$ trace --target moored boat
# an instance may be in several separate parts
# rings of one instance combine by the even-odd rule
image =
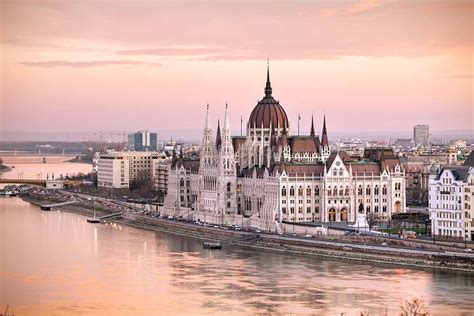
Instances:
[[[204,242],[203,244],[203,248],[208,249],[221,249],[222,247],[222,245],[218,242]]]

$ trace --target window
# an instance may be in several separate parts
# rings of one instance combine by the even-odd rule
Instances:
[[[290,207],[290,213],[293,214],[294,214],[294,207]]]
[[[290,196],[294,196],[295,192],[294,193],[294,188],[292,185],[290,188]]]
[[[303,194],[303,190],[302,186],[299,186],[298,189],[298,196],[302,196]]]
[[[307,207],[307,214],[310,214],[311,212],[311,207]]]
[[[282,207],[282,213],[285,214],[286,214],[286,207]]]
[[[319,196],[319,186],[316,186],[315,191],[315,196]]]
[[[362,195],[363,193],[362,187],[363,186],[359,185],[358,190],[358,195]]]
[[[306,195],[309,196],[311,195],[311,188],[312,187],[308,186],[306,191]]]
[[[331,196],[332,194],[331,186],[329,186],[328,189],[328,196]]]
[[[339,195],[341,195],[342,197],[343,193],[343,188],[344,187],[340,186],[339,191]]]
[[[378,195],[379,194],[379,190],[378,185],[375,185],[374,191],[374,195]]]
[[[285,185],[284,187],[283,185],[282,190],[281,192],[282,196],[286,196],[287,195],[287,191]]]
[[[370,186],[367,186],[366,189],[366,195],[370,195],[371,193],[371,191]]]
[[[231,184],[229,181],[227,184],[227,192],[231,192]]]

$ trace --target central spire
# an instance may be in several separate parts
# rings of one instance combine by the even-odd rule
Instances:
[[[265,90],[265,96],[271,96],[272,92],[271,84],[270,82],[269,65],[269,61],[267,58],[267,78]]]

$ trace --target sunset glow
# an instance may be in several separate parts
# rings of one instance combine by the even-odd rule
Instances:
[[[441,2],[427,1],[327,1],[317,2],[229,1],[219,5],[206,2],[163,2],[53,1],[43,2],[1,1],[1,95],[0,124],[2,130],[52,131],[123,130],[149,129],[158,130],[173,129],[177,122],[192,129],[202,129],[205,105],[209,102],[213,124],[224,115],[225,101],[229,103],[231,124],[234,133],[238,133],[241,114],[245,123],[253,107],[262,96],[265,82],[266,58],[270,59],[272,82],[275,96],[285,108],[294,127],[299,112],[305,129],[309,129],[311,114],[315,114],[316,124],[320,130],[324,110],[331,131],[408,131],[416,123],[427,123],[435,130],[472,129],[473,47],[472,20],[473,10],[472,2],[452,1]],[[416,121],[415,117],[423,117],[423,122]]]

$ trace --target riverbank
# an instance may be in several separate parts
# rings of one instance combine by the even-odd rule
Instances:
[[[12,170],[11,168],[5,165],[1,164],[0,165],[0,173],[4,173],[8,172]]]
[[[276,234],[257,234],[250,232],[228,230],[145,216],[134,213],[125,213],[122,219],[106,220],[136,227],[204,240],[218,241],[224,244],[231,244],[254,249],[260,251],[268,251],[294,255],[316,256],[343,260],[413,267],[417,268],[474,273],[474,259],[447,254],[440,252],[414,251],[409,249],[388,247],[386,248],[341,242],[328,239],[313,238],[309,239],[275,235]],[[88,202],[84,203],[69,205],[61,207],[62,210],[86,216],[92,216],[95,210],[98,216],[106,215],[117,211],[111,210]],[[55,201],[34,198],[30,196],[22,196],[22,200],[38,205]]]

